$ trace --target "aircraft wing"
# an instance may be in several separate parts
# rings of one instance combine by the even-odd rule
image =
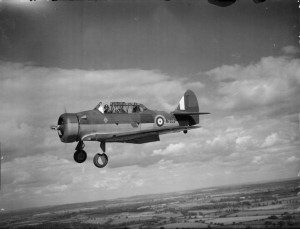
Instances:
[[[174,126],[172,127],[162,127],[158,129],[144,130],[134,131],[119,133],[111,133],[107,134],[103,133],[94,133],[83,136],[81,140],[84,141],[96,141],[117,142],[132,143],[136,144],[140,144],[150,142],[159,141],[159,134],[173,133],[187,130],[200,128],[200,126]]]

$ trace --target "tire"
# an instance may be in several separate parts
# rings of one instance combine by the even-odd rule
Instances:
[[[74,160],[78,163],[82,163],[87,159],[87,155],[85,151],[83,150],[78,150],[80,151],[76,151],[74,154]]]
[[[97,153],[94,157],[93,161],[95,166],[99,168],[102,168],[106,166],[108,162],[108,157],[104,152],[103,154]],[[102,163],[101,165],[99,162],[99,158],[101,159]]]

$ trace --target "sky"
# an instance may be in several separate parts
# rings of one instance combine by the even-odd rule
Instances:
[[[157,1],[58,1],[2,1],[0,5],[0,137],[2,152],[2,184],[0,194],[0,209],[15,210],[23,208],[117,198],[138,195],[169,192],[216,186],[283,179],[296,177],[300,169],[300,140],[299,136],[300,100],[300,62],[298,4],[296,0],[269,0],[257,5],[251,1],[243,0],[227,8],[217,7],[205,1]],[[108,165],[102,169],[95,168],[92,161],[94,154],[101,152],[98,142],[86,142],[87,161],[82,164],[75,163],[73,159],[76,143],[66,145],[60,141],[56,132],[49,129],[64,111],[75,112],[91,109],[101,100],[139,102],[151,109],[171,111],[176,108],[181,97],[187,89],[193,90],[197,96],[201,112],[212,113],[201,117],[201,129],[161,136],[161,141],[139,145],[116,143],[107,143]]]

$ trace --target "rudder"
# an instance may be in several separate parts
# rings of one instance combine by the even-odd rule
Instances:
[[[197,98],[194,92],[190,90],[187,90],[184,94],[180,101],[178,106],[174,112],[193,112],[198,113],[199,111],[199,107]],[[199,115],[188,115],[186,118],[188,119],[189,125],[194,125],[199,123]]]

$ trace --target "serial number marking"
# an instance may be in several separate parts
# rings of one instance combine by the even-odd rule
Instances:
[[[166,123],[175,123],[175,119],[166,119]]]

